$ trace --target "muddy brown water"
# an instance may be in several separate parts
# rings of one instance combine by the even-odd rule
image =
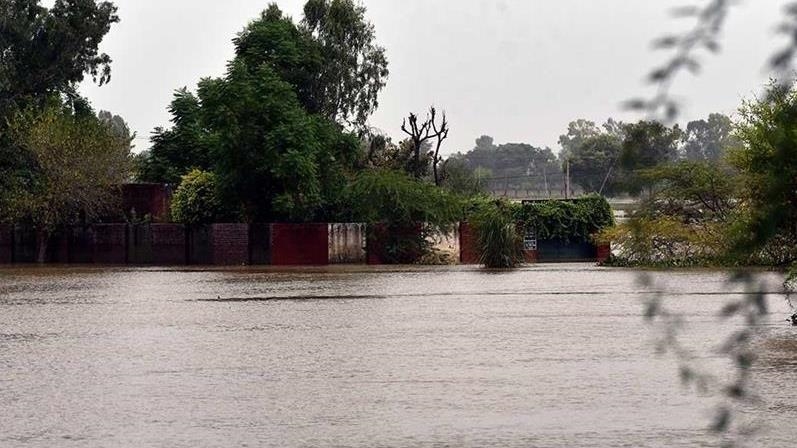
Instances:
[[[654,354],[653,331],[644,321],[642,301],[651,291],[637,283],[638,273],[579,265],[543,265],[507,273],[487,273],[474,268],[348,268],[277,270],[242,269],[202,271],[144,268],[2,268],[0,279],[0,447],[431,447],[718,446],[721,440],[707,431],[718,398],[699,395],[681,386],[673,358]],[[781,295],[770,295],[771,314],[760,328],[759,359],[755,369],[757,402],[740,413],[757,427],[753,446],[791,447],[797,437],[797,332],[785,322],[789,309]],[[718,320],[716,311],[736,295],[721,272],[655,273],[660,288],[666,288],[669,305],[689,321],[683,339],[702,365],[722,378],[729,366],[716,350],[724,336],[740,324]],[[774,293],[780,279],[773,273],[762,276]]]

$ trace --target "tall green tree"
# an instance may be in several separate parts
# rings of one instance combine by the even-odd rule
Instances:
[[[749,253],[774,244],[783,250],[775,263],[786,264],[797,261],[797,162],[797,90],[791,86],[773,83],[764,98],[745,102],[740,111],[741,120],[738,126],[738,136],[744,144],[731,153],[731,163],[741,171],[745,185],[743,198],[749,209],[748,219],[739,222],[735,250],[740,253]]]
[[[143,153],[137,174],[139,181],[160,183],[179,184],[183,175],[194,169],[208,170],[212,168],[212,150],[218,141],[209,130],[201,103],[201,98],[186,89],[177,90],[169,108],[173,125],[170,129],[156,128],[151,137],[151,148]],[[206,85],[213,83],[213,80],[202,80],[199,85],[200,94],[207,90]]]
[[[304,18],[301,24],[304,31],[308,32],[319,45],[323,56],[323,69],[319,74],[321,97],[319,103],[323,115],[342,124],[346,124],[363,129],[368,118],[378,107],[378,94],[384,88],[389,73],[387,60],[384,48],[376,44],[375,30],[373,25],[365,18],[366,8],[353,0],[308,0],[304,7]]]
[[[682,136],[682,132],[678,126],[671,128],[657,121],[641,121],[637,123],[627,124],[624,128],[625,133],[620,158],[620,164],[622,168],[621,176],[618,181],[622,183],[624,189],[634,195],[640,194],[644,189],[651,190],[652,186],[647,180],[640,175],[642,170],[650,169],[662,164],[673,162],[678,158],[678,146]]]
[[[99,45],[114,23],[119,21],[114,4],[107,1],[98,2],[94,0],[56,0],[50,9],[41,6],[39,0],[0,0],[0,111],[6,111],[17,106],[26,106],[32,101],[41,103],[54,93],[77,98],[76,87],[88,73],[99,85],[108,82],[111,75],[109,55],[99,52]]]
[[[112,2],[88,0],[56,0],[51,8],[44,7],[39,0],[0,0],[0,216],[8,215],[13,192],[26,190],[35,180],[35,161],[29,151],[24,151],[8,130],[7,124],[19,111],[33,107],[44,107],[55,95],[67,101],[74,110],[90,111],[88,103],[77,94],[77,86],[87,74],[100,84],[110,81],[110,57],[99,51],[99,45],[114,23],[120,21]]]
[[[618,193],[616,178],[619,170],[619,162],[625,134],[625,124],[609,119],[601,128],[593,122],[581,119],[570,123],[567,134],[561,136],[559,140],[563,150],[560,156],[563,164],[569,163],[572,182],[580,187],[587,193],[600,193],[611,195]]]
[[[740,144],[734,135],[734,127],[730,118],[726,115],[714,113],[704,120],[696,120],[688,123],[684,133],[683,155],[687,160],[696,161],[706,160],[716,162],[724,157],[728,149]]]
[[[378,106],[378,94],[385,85],[389,70],[384,48],[377,45],[374,27],[367,19],[365,7],[350,0],[309,0],[304,7],[304,17],[300,24],[295,24],[273,3],[259,18],[248,25],[234,40],[237,57],[251,67],[269,64],[281,78],[295,86],[297,97],[304,108],[311,114],[319,114],[342,125],[364,130],[368,118]]]
[[[251,219],[260,219],[291,210],[288,214],[294,219],[304,216],[338,191],[346,178],[335,171],[345,165],[347,170],[355,159],[351,136],[342,132],[347,124],[359,129],[376,106],[378,93],[384,85],[387,74],[387,63],[382,49],[376,45],[373,27],[365,18],[365,9],[349,1],[310,2],[306,6],[305,20],[297,25],[273,4],[235,38],[235,56],[224,79],[202,79],[195,94],[184,89],[177,91],[170,107],[173,125],[170,129],[155,129],[151,150],[138,162],[140,180],[178,184],[182,176],[194,168],[219,171],[220,182],[234,181],[236,190],[248,197],[245,214]],[[255,167],[247,166],[244,154],[254,156],[253,163],[267,163],[257,168],[262,175],[246,178]],[[253,200],[271,202],[276,195],[280,200],[266,208],[254,207]],[[287,164],[289,160],[297,170],[296,181],[291,181]],[[299,193],[284,195],[287,182]],[[261,159],[267,150],[277,158]],[[267,185],[255,186],[253,180],[268,181]],[[237,174],[231,171],[235,165],[243,171]],[[232,90],[242,97],[230,98]],[[239,154],[232,154],[234,146],[239,148]],[[317,154],[307,159],[298,155]],[[314,183],[323,180],[323,187]],[[301,130],[306,124],[307,132]]]
[[[37,228],[38,242],[38,261],[43,263],[49,234],[61,226],[76,223],[81,218],[89,221],[112,212],[120,195],[118,189],[121,184],[128,180],[131,168],[130,139],[119,135],[111,126],[94,115],[75,111],[55,101],[43,109],[32,108],[12,119],[10,132],[28,158],[35,163],[35,175],[30,183],[13,192],[9,201],[8,213],[1,218],[10,222],[21,220],[32,224]]]
[[[347,173],[355,164],[359,156],[359,143],[355,136],[344,132],[334,123],[318,115],[310,115],[302,107],[291,84],[285,81],[267,64],[254,68],[235,60],[224,78],[202,82],[199,93],[207,127],[217,140],[213,148],[214,171],[218,174],[225,200],[239,204],[244,219],[250,221],[288,220],[301,221],[319,219],[326,209],[331,209],[339,200],[346,183]]]

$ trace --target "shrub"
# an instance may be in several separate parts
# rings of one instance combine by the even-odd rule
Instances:
[[[371,171],[360,174],[351,187],[348,200],[354,219],[376,225],[369,226],[370,238],[384,242],[383,260],[388,263],[415,263],[430,252],[432,246],[426,237],[438,233],[447,233],[452,231],[455,223],[459,221],[462,209],[460,199],[449,192],[434,185],[415,180],[403,173],[394,171]]]
[[[217,192],[218,184],[216,174],[195,169],[184,176],[172,199],[171,210],[173,221],[187,224],[205,224],[214,222],[220,216],[221,204]]]
[[[476,236],[477,246],[480,262],[488,268],[504,269],[516,267],[523,262],[523,240],[512,212],[512,205],[503,201],[494,201],[477,205],[470,221]]]

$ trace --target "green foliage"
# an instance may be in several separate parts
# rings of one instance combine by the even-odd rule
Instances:
[[[346,187],[361,159],[360,143],[353,134],[343,131],[342,124],[363,123],[376,105],[376,95],[383,85],[387,71],[383,50],[373,44],[373,28],[364,18],[365,9],[350,2],[308,1],[305,20],[298,27],[273,4],[235,38],[236,54],[223,78],[201,80],[195,95],[185,90],[178,91],[170,109],[174,125],[170,130],[156,130],[151,151],[140,164],[140,179],[159,182],[175,182],[192,168],[211,170],[218,175],[222,200],[241,210],[242,218],[248,221],[308,221],[329,219],[343,215]]]
[[[514,217],[516,221],[522,223],[524,229],[535,232],[539,240],[558,240],[568,242],[587,242],[592,240],[593,236],[605,228],[610,227],[614,224],[613,214],[610,206],[606,199],[598,195],[593,195],[569,201],[543,201],[528,203],[515,208]]]
[[[362,4],[351,0],[308,0],[304,7],[304,19],[301,24],[303,31],[311,36],[319,47],[322,57],[322,69],[316,78],[318,85],[315,90],[320,93],[317,101],[322,115],[329,119],[361,129],[365,127],[368,118],[378,106],[378,94],[384,88],[389,73],[385,49],[375,43],[375,28],[365,17],[366,9]]]
[[[541,195],[562,191],[564,187],[564,178],[561,167],[556,156],[550,148],[540,148],[524,143],[511,143],[496,145],[492,137],[483,136],[476,140],[476,145],[473,150],[463,154],[456,154],[450,158],[462,160],[466,167],[473,172],[490,173],[490,176],[482,176],[478,178],[480,183],[485,184],[485,190],[503,193],[508,190],[525,190],[534,191]]]
[[[273,4],[255,21],[249,24],[235,40],[237,59],[252,68],[267,64],[284,80],[294,86],[297,97],[305,110],[341,124],[363,128],[368,118],[378,105],[378,94],[385,85],[388,72],[384,49],[375,44],[375,30],[365,17],[366,8],[350,0],[309,0],[304,7],[304,19],[298,27]]]
[[[748,215],[735,227],[733,252],[736,256],[764,251],[776,256],[773,262],[786,265],[797,259],[797,221],[797,122],[797,92],[791,87],[773,83],[764,98],[745,102],[740,110],[741,121],[737,126],[737,135],[744,145],[731,153],[730,161],[742,174],[745,187],[740,198],[746,205]]]
[[[56,0],[50,9],[38,5],[40,0],[1,0],[0,5],[0,55],[0,113],[34,105],[41,106],[53,94],[76,98],[77,85],[83,80],[85,74],[89,74],[102,85],[110,80],[110,57],[97,49],[113,23],[118,22],[117,9],[111,2],[90,0]]]
[[[487,182],[485,179],[490,177],[490,175],[484,175],[483,172],[471,169],[462,157],[452,156],[444,163],[442,171],[442,187],[456,194],[469,197],[483,194],[487,192]]]
[[[206,224],[215,222],[221,214],[222,204],[219,198],[217,176],[213,173],[195,169],[183,176],[182,181],[172,197],[171,210],[172,219],[176,222],[187,224]]]
[[[208,131],[208,124],[201,103],[201,99],[186,89],[180,89],[175,94],[169,110],[172,116],[173,127],[169,129],[156,128],[151,138],[151,148],[142,154],[137,172],[138,181],[178,185],[182,176],[195,168],[207,170],[212,168],[211,150],[217,143],[214,133]],[[214,82],[210,80],[203,80],[200,84],[200,92],[204,91],[203,86]]]
[[[739,146],[739,141],[734,135],[734,125],[730,118],[722,114],[709,114],[708,120],[696,120],[688,123],[684,135],[683,156],[689,161],[709,161],[718,162],[724,159],[728,150]]]
[[[497,269],[507,269],[516,267],[524,261],[523,250],[523,240],[513,213],[511,204],[503,201],[490,201],[476,206],[475,212],[471,216],[468,222],[472,225],[476,238],[480,263],[488,268]]]
[[[417,181],[404,173],[393,171],[366,171],[359,174],[351,186],[350,197],[351,206],[356,218],[368,223],[384,222],[406,226],[424,223],[434,230],[448,231],[462,217],[462,202],[458,197],[429,183]]]
[[[109,124],[99,120],[96,116],[79,114],[54,102],[42,111],[33,109],[18,115],[12,120],[10,128],[14,141],[20,142],[20,147],[34,164],[31,177],[24,187],[13,190],[8,197],[8,213],[1,216],[8,221],[25,220],[48,232],[59,226],[76,222],[81,215],[88,220],[95,219],[113,211],[118,197],[118,186],[128,179],[131,166],[130,139],[119,136]]]
[[[688,224],[714,223],[727,221],[737,208],[741,184],[741,179],[737,170],[723,162],[693,161],[681,161],[674,163],[660,165],[654,168],[641,172],[641,176],[655,191],[653,196],[642,202],[641,213],[652,217],[664,216],[674,218]]]
[[[225,79],[213,84],[206,84],[200,94],[204,98],[202,107],[207,107],[208,121],[218,138],[219,144],[215,151],[216,171],[222,183],[225,200],[240,202],[247,220],[265,222],[273,220],[308,221],[316,219],[324,207],[339,201],[344,189],[347,173],[357,160],[360,145],[355,137],[341,132],[336,125],[318,116],[310,116],[300,106],[291,85],[282,80],[271,68],[265,65],[255,69],[240,63],[232,63]]]
[[[620,160],[620,165],[623,170],[619,182],[624,190],[634,195],[638,195],[649,185],[640,175],[641,170],[650,169],[662,164],[675,161],[678,156],[678,144],[682,137],[682,133],[678,126],[670,128],[656,121],[641,121],[637,123],[625,125],[624,130],[625,135]]]
[[[459,198],[445,190],[428,183],[417,181],[405,173],[394,171],[364,171],[354,180],[349,193],[349,202],[353,220],[370,223],[369,230],[372,238],[376,237],[385,241],[387,248],[383,255],[388,263],[413,263],[429,253],[432,247],[427,238],[433,234],[450,232],[462,216],[462,203]]]
[[[635,216],[626,223],[615,227],[605,229],[598,234],[598,239],[611,242],[613,247],[620,255],[612,258],[609,264],[616,266],[682,267],[695,266],[715,266],[728,265],[728,260],[724,259],[725,247],[721,223],[701,223],[700,229],[679,219],[665,216],[658,217],[644,216]]]
[[[12,201],[21,193],[28,192],[35,181],[36,161],[34,155],[23,147],[23,142],[16,141],[8,126],[22,110],[29,114],[32,107],[45,108],[56,97],[60,97],[76,112],[91,113],[88,103],[77,94],[77,86],[87,73],[102,85],[110,80],[110,57],[99,52],[98,47],[112,24],[117,22],[116,8],[112,3],[89,0],[55,1],[50,9],[41,6],[39,0],[0,0],[0,104],[0,217],[11,216]]]

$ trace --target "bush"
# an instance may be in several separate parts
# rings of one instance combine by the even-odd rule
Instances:
[[[205,224],[214,222],[221,215],[221,202],[217,193],[218,184],[216,174],[195,169],[184,176],[172,199],[171,210],[173,221],[185,224]]]
[[[415,263],[430,252],[432,247],[427,237],[434,234],[451,232],[461,216],[462,204],[460,199],[449,192],[434,185],[418,181],[401,172],[391,171],[369,171],[360,174],[351,186],[348,199],[353,219],[369,223],[370,238],[385,242],[383,260],[388,263]]]
[[[533,231],[539,240],[558,240],[566,242],[589,242],[599,231],[614,225],[613,213],[609,204],[604,197],[597,195],[592,195],[568,201],[543,201],[530,203],[514,207],[514,218],[521,223],[526,231]]]
[[[519,231],[512,210],[512,205],[503,201],[495,201],[475,206],[476,210],[472,215],[470,221],[476,237],[480,263],[489,268],[504,269],[516,267],[524,261],[523,250],[523,238]]]

